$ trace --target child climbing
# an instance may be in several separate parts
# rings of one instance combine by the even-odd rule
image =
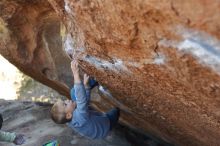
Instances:
[[[71,96],[72,100],[67,100],[63,101],[59,100],[54,104],[51,110],[51,116],[54,122],[58,124],[61,124],[68,123],[68,126],[80,134],[80,135],[85,136],[92,139],[98,139],[105,138],[108,134],[111,129],[117,124],[120,114],[120,112],[119,108],[114,108],[108,112],[106,113],[101,113],[95,112],[89,109],[88,106],[90,99],[90,92],[92,88],[98,85],[98,83],[94,80],[90,79],[88,75],[84,74],[84,79],[82,84],[79,73],[78,61],[74,59],[71,63],[71,68],[73,73],[74,79],[74,86],[71,90]]]

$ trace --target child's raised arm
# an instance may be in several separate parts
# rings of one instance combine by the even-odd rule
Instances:
[[[81,83],[79,72],[78,61],[77,60],[73,60],[71,63],[71,67],[74,78],[74,84],[78,84]]]
[[[88,100],[86,96],[86,91],[84,86],[82,82],[81,81],[79,73],[78,61],[77,60],[73,60],[71,63],[71,68],[73,73],[74,79],[74,87],[76,99],[77,109],[78,111],[84,113],[88,112]]]

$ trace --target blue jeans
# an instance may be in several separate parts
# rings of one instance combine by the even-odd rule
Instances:
[[[120,114],[120,109],[118,108],[114,108],[112,109],[106,113],[106,114],[110,121],[110,129],[111,131],[113,127],[115,127],[118,122]]]

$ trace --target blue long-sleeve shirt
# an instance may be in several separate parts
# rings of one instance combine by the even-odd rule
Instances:
[[[76,99],[77,108],[73,111],[73,116],[71,121],[68,125],[77,132],[81,135],[84,136],[88,137],[92,139],[98,139],[106,137],[110,129],[110,122],[108,118],[105,114],[100,113],[89,110],[88,106],[90,99],[90,90],[89,88],[85,89],[84,85],[82,83],[80,84],[75,84],[74,87]]]

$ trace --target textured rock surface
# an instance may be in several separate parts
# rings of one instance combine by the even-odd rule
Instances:
[[[71,74],[69,64],[70,64],[70,60],[66,55],[62,48],[62,43],[60,35],[60,20],[51,7],[47,1],[25,1],[21,0],[15,1],[1,0],[0,3],[0,35],[1,39],[0,43],[1,47],[1,54],[11,62],[17,66],[20,70],[42,82],[46,84],[50,84],[52,88],[60,91],[64,95],[68,96],[68,84],[70,87],[71,81]]]
[[[103,1],[87,0],[77,1],[63,0],[33,1],[28,0],[24,1],[1,0],[0,5],[0,38],[0,52],[10,61],[27,74],[68,96],[68,88],[71,84],[71,74],[69,67],[70,58],[64,53],[64,49],[80,59],[80,64],[84,71],[96,77],[99,82],[109,91],[99,90],[106,95],[94,104],[103,110],[113,105],[120,106],[124,111],[121,121],[135,128],[159,137],[166,141],[179,145],[219,145],[220,131],[220,51],[220,2],[216,0],[184,0],[143,0],[129,1],[115,0]],[[59,33],[60,21],[66,27],[66,31]]]

